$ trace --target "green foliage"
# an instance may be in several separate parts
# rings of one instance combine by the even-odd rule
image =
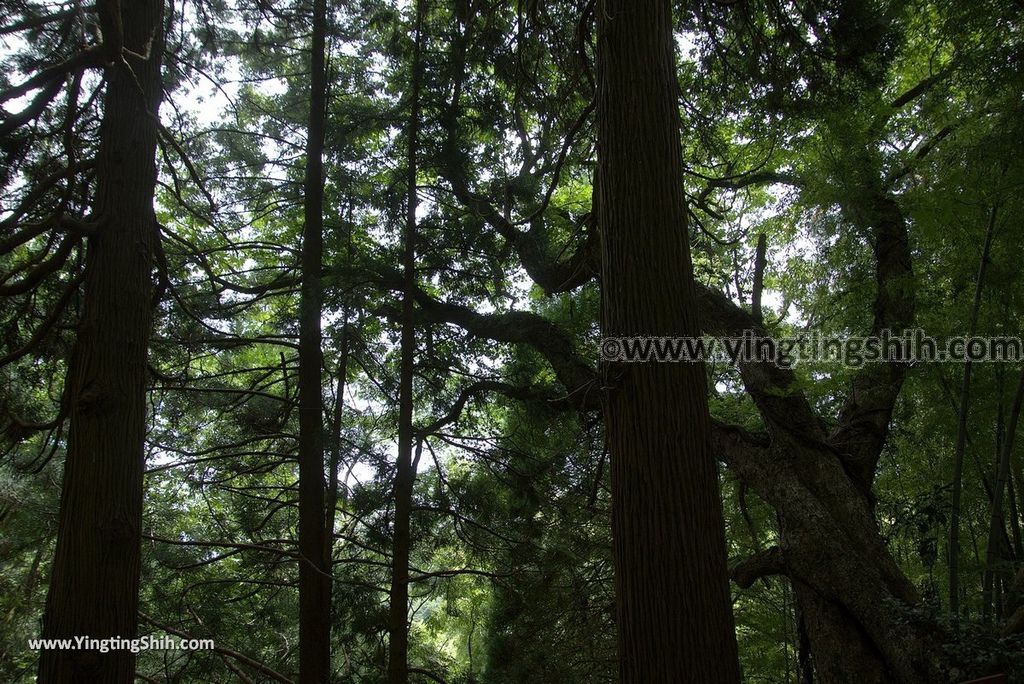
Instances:
[[[300,273],[305,123],[308,113],[308,4],[218,0],[177,7],[167,48],[165,128],[156,205],[165,262],[154,266],[163,288],[151,340],[142,588],[143,630],[173,629],[217,642],[291,678],[297,672],[297,307],[301,278],[322,278],[326,457],[338,481],[333,553],[332,666],[336,682],[381,683],[385,667],[398,371],[400,227],[404,220],[407,84],[411,54],[411,3],[362,0],[332,7],[325,168],[325,261],[322,273]],[[577,356],[596,368],[601,304],[599,277],[563,292],[534,282],[522,255],[562,264],[601,240],[594,216],[594,7],[581,1],[503,3],[484,0],[429,4],[421,125],[416,402],[419,456],[413,515],[411,665],[451,684],[583,683],[616,681],[609,469],[598,412],[571,412],[556,371],[536,346],[496,341],[481,330],[507,312],[528,312],[557,327]],[[825,2],[697,2],[676,8],[681,112],[693,259],[699,281],[750,307],[757,238],[766,237],[765,325],[772,334],[859,335],[872,329],[877,285],[873,237],[879,192],[892,199],[908,225],[914,270],[915,324],[937,338],[966,333],[986,227],[996,227],[977,331],[984,335],[1020,335],[1024,311],[1021,283],[1022,84],[1020,20],[1008,2],[832,0]],[[88,241],[78,235],[61,267],[24,292],[0,297],[0,408],[3,454],[0,479],[0,680],[31,681],[35,657],[24,646],[38,631],[51,559],[66,431],[61,389],[82,304],[77,282],[88,262]],[[961,366],[912,367],[901,393],[872,492],[876,519],[893,557],[923,598],[911,619],[940,624],[946,596],[950,483]],[[87,173],[46,181],[52,170],[94,156],[103,81],[90,71],[28,127],[0,139],[0,222],[5,240],[17,228],[65,215],[87,219],[94,179]],[[997,637],[998,623],[980,618],[992,474],[1019,366],[975,366],[964,496],[964,622],[947,636],[944,649],[968,672],[1018,667],[1019,639]],[[733,594],[744,675],[749,682],[799,682],[800,630],[794,595],[786,578],[769,577]],[[91,8],[64,21],[16,32],[22,41],[0,52],[0,88],[6,90],[88,38]],[[779,542],[778,515],[723,466],[721,478],[730,558],[736,562]],[[252,667],[214,653],[145,653],[138,671],[161,681],[238,681],[237,671],[263,682]],[[798,365],[795,381],[831,431],[857,370],[823,363]],[[758,433],[766,427],[736,370],[719,364],[708,368],[715,419]],[[1015,453],[1000,569],[1001,620],[1014,608],[1009,576],[1020,567],[1024,472]],[[44,231],[0,253],[0,287],[16,283],[58,248],[64,233]],[[42,16],[42,4],[17,1],[11,22]],[[465,393],[479,381],[504,384],[518,390]],[[0,125],[19,109],[6,101]]]

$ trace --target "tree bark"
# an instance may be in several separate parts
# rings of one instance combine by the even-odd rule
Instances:
[[[43,624],[43,637],[133,638],[137,630],[146,416],[147,355],[154,303],[152,272],[158,237],[153,207],[159,106],[162,97],[163,3],[159,0],[136,0],[121,7],[119,36],[103,38],[126,48],[110,55],[97,161],[94,212],[101,228],[89,240],[85,271],[83,311],[66,381],[70,423],[59,517],[58,536]],[[133,682],[136,657],[128,650],[93,651],[47,650],[40,653],[39,682]]]
[[[415,317],[414,302],[416,287],[416,244],[418,196],[417,191],[417,167],[422,69],[422,28],[425,9],[424,0],[417,0],[415,8],[414,51],[411,68],[410,105],[407,139],[407,209],[403,241],[403,284],[399,405],[398,450],[394,483],[395,517],[393,535],[392,577],[389,598],[389,652],[387,676],[389,684],[405,684],[408,680],[408,600],[409,592],[410,524],[413,491],[416,473],[413,458],[413,381],[415,357]]]
[[[318,683],[328,682],[330,670],[330,599],[331,589],[329,541],[325,524],[325,497],[322,398],[322,296],[323,202],[324,193],[323,154],[326,101],[325,46],[326,42],[326,0],[314,0],[311,54],[311,79],[304,187],[304,224],[301,260],[303,276],[300,297],[299,378],[299,563],[299,669],[301,682]]]
[[[717,468],[711,452],[705,371],[702,363],[650,363],[607,368],[606,430],[612,466],[613,532],[620,678],[624,683],[739,682],[739,669],[729,591],[723,523]],[[685,206],[670,3],[665,0],[603,0],[598,3],[598,211],[602,243],[603,330],[605,335],[697,336],[699,330]]]

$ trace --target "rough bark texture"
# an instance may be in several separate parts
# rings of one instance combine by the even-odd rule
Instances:
[[[702,364],[648,363],[609,368],[606,425],[612,468],[613,529],[620,677],[625,683],[739,682],[739,671],[729,591],[718,474],[711,450],[705,372]],[[598,213],[602,234],[603,329],[606,335],[697,335],[699,330],[685,209],[670,4],[665,0],[604,0],[598,4]]]
[[[412,497],[415,480],[415,466],[413,462],[413,380],[415,356],[415,328],[414,303],[416,288],[415,264],[416,260],[417,163],[419,130],[422,38],[421,33],[424,10],[424,0],[417,0],[414,39],[415,43],[410,86],[410,113],[408,125],[407,174],[407,211],[403,242],[403,277],[398,450],[394,483],[395,516],[392,552],[392,575],[389,599],[389,652],[387,676],[389,684],[405,684],[408,680],[408,620],[410,529]]]
[[[157,237],[153,203],[156,176],[157,112],[161,99],[162,1],[139,0],[124,4],[120,17],[120,35],[103,38],[127,49],[110,55],[96,170],[97,183],[94,211],[101,228],[88,244],[83,312],[66,382],[70,424],[59,518],[59,529],[43,626],[43,638],[135,636],[137,625],[146,407],[147,353],[153,311],[153,258]],[[127,650],[108,651],[42,651],[39,670],[39,682],[132,682],[136,658]]]
[[[873,517],[874,498],[872,489],[879,458],[888,435],[894,408],[908,370],[908,364],[899,362],[866,364],[853,378],[847,398],[839,413],[838,424],[828,437],[828,446],[836,452],[847,478],[859,492],[868,510],[863,535],[870,539],[878,537]],[[869,180],[871,192],[863,206],[845,208],[848,217],[870,230],[875,266],[876,291],[871,334],[877,336],[887,330],[897,334],[911,327],[915,306],[913,269],[906,222],[895,200],[875,185],[880,175],[876,170]],[[823,682],[868,681],[890,681],[899,669],[842,600],[836,601],[805,586],[795,586],[796,595],[807,629],[818,679]],[[912,589],[905,585],[879,536],[875,542],[882,566],[887,568],[897,589],[891,596],[905,604],[914,604],[917,599]],[[918,662],[909,667],[926,676],[929,668],[922,645],[914,652]]]
[[[322,399],[322,287],[321,280],[323,241],[323,155],[326,88],[325,60],[326,0],[314,0],[311,57],[311,79],[304,187],[304,224],[302,254],[303,277],[300,299],[299,378],[299,548],[301,559],[299,565],[299,664],[301,681],[311,683],[328,682],[330,668],[330,590],[329,539],[325,525],[325,498]]]

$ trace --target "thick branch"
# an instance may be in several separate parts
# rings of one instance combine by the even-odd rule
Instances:
[[[829,437],[829,442],[843,457],[848,473],[869,500],[878,460],[887,437],[894,407],[909,368],[906,363],[889,360],[867,364],[853,377],[849,393],[840,412],[838,425]],[[915,299],[915,286],[907,228],[904,218],[894,198],[879,195],[863,219],[872,226],[876,289],[871,335],[877,336],[886,329],[897,335],[910,327],[914,319]]]
[[[51,258],[44,261],[33,269],[19,281],[9,284],[0,285],[0,296],[7,296],[23,294],[33,289],[47,277],[55,272],[66,262],[74,247],[79,241],[77,236],[69,236],[63,240]]]
[[[777,546],[773,546],[742,560],[734,563],[730,569],[730,578],[739,586],[745,589],[751,587],[756,580],[770,576],[783,575],[787,572],[782,550]]]
[[[580,355],[572,338],[558,325],[535,313],[520,311],[481,314],[468,307],[437,300],[418,287],[413,294],[420,313],[429,322],[455,324],[472,335],[499,342],[526,344],[532,347],[545,358],[568,393],[567,401],[580,410],[597,409],[600,405],[600,393],[595,369]],[[401,275],[390,268],[379,264],[376,278],[386,287],[397,290],[401,288]]]
[[[821,421],[799,388],[792,369],[780,367],[771,362],[739,361],[739,371],[745,387],[772,433],[784,432],[798,442],[820,448],[824,446],[824,431]],[[747,330],[759,337],[768,335],[767,331],[750,312],[737,305],[723,294],[707,286],[698,283],[696,287],[702,327],[704,333],[724,337],[742,337]]]
[[[450,409],[446,414],[416,431],[421,436],[427,436],[435,433],[458,420],[469,401],[473,398],[488,392],[495,392],[511,398],[526,401],[544,401],[550,404],[565,402],[541,390],[528,387],[519,387],[503,382],[491,380],[481,380],[473,383],[462,390]]]
[[[450,185],[454,194],[466,208],[481,217],[515,249],[525,270],[531,278],[548,294],[570,291],[588,282],[600,271],[598,263],[597,234],[593,226],[586,228],[586,236],[577,249],[565,260],[552,259],[547,253],[544,233],[546,226],[542,218],[535,215],[530,222],[530,228],[525,233],[498,211],[489,199],[472,191],[463,175],[456,169],[442,167],[441,172]]]

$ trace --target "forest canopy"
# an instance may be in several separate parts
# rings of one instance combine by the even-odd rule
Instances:
[[[0,0],[0,680],[12,682],[439,682],[443,684],[964,682],[993,674],[1024,682],[1024,461],[1016,433],[1024,400],[1022,187],[1024,168],[1024,4],[1019,0],[515,0],[96,0]],[[937,341],[1001,340],[1001,351],[940,360],[891,355],[802,358],[791,364],[736,354],[677,362],[626,362],[636,339],[832,339],[844,347],[909,331]],[[59,647],[76,636],[100,640],[168,637],[192,647]]]

